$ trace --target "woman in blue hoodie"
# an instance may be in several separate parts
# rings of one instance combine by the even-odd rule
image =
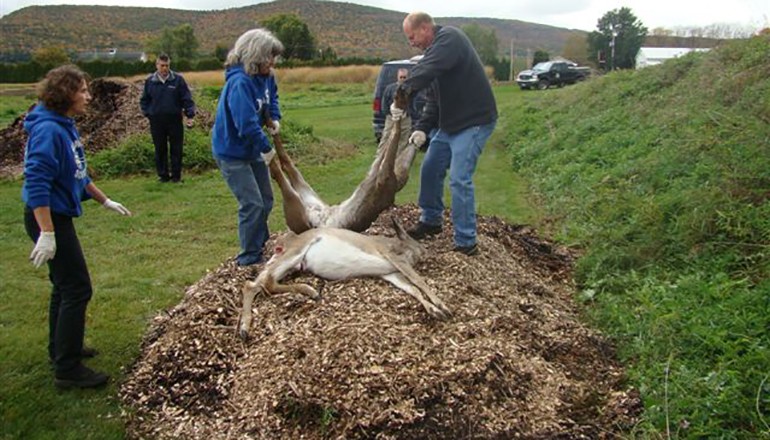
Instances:
[[[278,134],[281,116],[278,99],[277,87],[273,70],[275,58],[283,52],[283,44],[268,31],[263,29],[252,29],[241,35],[228,55],[225,64],[226,81],[219,99],[215,122],[212,132],[212,152],[224,179],[238,202],[238,234],[241,248],[237,258],[238,265],[245,266],[261,262],[264,245],[269,236],[267,220],[273,205],[273,196],[268,169],[262,154],[270,152],[272,147],[262,126],[267,126],[267,132],[274,136]]]
[[[87,174],[85,152],[73,119],[76,115],[85,113],[91,98],[88,88],[87,76],[75,66],[62,66],[49,71],[38,90],[39,103],[26,117],[24,124],[28,137],[25,153],[22,198],[25,203],[24,218],[26,232],[35,243],[30,259],[38,269],[46,262],[53,287],[49,305],[49,358],[55,369],[55,386],[62,388],[89,388],[103,385],[109,380],[107,375],[90,369],[82,364],[82,358],[96,355],[95,350],[83,347],[87,305],[92,295],[90,276],[72,219],[82,214],[81,201],[92,198],[107,208],[122,215],[132,215],[122,204],[111,200],[93,183]]]

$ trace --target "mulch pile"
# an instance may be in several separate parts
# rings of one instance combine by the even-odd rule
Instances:
[[[241,268],[228,260],[186,291],[182,303],[158,316],[145,338],[141,355],[120,389],[129,438],[242,439],[453,439],[553,439],[614,438],[633,427],[643,407],[637,391],[626,387],[623,373],[607,340],[580,322],[573,298],[572,274],[573,252],[539,238],[529,228],[510,225],[495,217],[478,217],[480,255],[469,257],[451,251],[453,241],[448,217],[444,232],[424,242],[430,252],[415,268],[442,298],[455,315],[445,323],[431,319],[413,298],[378,278],[328,282],[300,273],[293,280],[314,285],[324,296],[320,303],[292,294],[257,296],[251,338],[244,342],[237,336],[242,284],[258,274],[263,265]],[[389,225],[393,215],[408,227],[418,218],[417,208],[411,204],[386,210],[366,233],[394,235]]]
[[[117,78],[99,78],[90,82],[89,86],[92,99],[85,114],[75,118],[77,127],[87,152],[92,154],[101,150],[114,147],[125,137],[139,133],[149,133],[149,122],[142,114],[139,106],[144,80],[133,82]],[[16,177],[22,173],[24,149],[28,137],[22,126],[26,113],[16,118],[10,125],[0,130],[0,177]],[[209,128],[213,125],[213,115],[199,108],[195,122]]]

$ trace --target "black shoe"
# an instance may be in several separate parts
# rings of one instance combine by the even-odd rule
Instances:
[[[453,251],[465,254],[465,255],[472,256],[478,254],[479,250],[477,244],[472,244],[474,245],[466,246],[454,246]]]
[[[442,230],[442,225],[430,225],[419,221],[416,227],[407,231],[407,234],[416,240],[420,240],[428,236],[439,234]]]
[[[96,388],[105,385],[109,380],[109,376],[103,373],[95,371],[83,365],[78,365],[71,373],[63,374],[57,374],[54,383],[56,387],[61,389],[82,388]]]
[[[171,177],[171,183],[181,183],[182,181],[182,179],[177,177],[173,177],[172,179]]]
[[[159,177],[158,178],[158,182],[163,183],[165,183],[171,181],[171,179],[169,177],[165,176],[161,176]]]

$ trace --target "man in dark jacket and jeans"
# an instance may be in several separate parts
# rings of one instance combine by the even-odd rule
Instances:
[[[408,141],[420,148],[426,141],[426,133],[433,133],[421,168],[418,204],[422,210],[418,226],[408,233],[417,240],[438,233],[442,230],[443,210],[443,186],[448,169],[452,202],[452,219],[454,226],[455,251],[468,255],[478,254],[473,175],[480,155],[496,124],[498,114],[492,89],[481,62],[468,37],[459,29],[449,26],[437,26],[429,14],[422,12],[408,14],[403,23],[403,30],[411,45],[424,51],[424,56],[413,68],[401,87],[412,98],[419,90],[428,89],[424,111]],[[403,115],[403,111],[393,106],[390,115],[395,119]]]
[[[149,119],[152,139],[155,147],[155,163],[159,181],[164,182],[180,182],[181,176],[183,145],[183,133],[182,116],[183,112],[187,119],[186,124],[188,128],[192,127],[194,117],[196,109],[189,89],[183,77],[170,69],[170,59],[168,55],[160,54],[156,61],[157,71],[146,78],[143,94],[140,100],[141,111]],[[171,165],[169,170],[169,152],[170,150]]]

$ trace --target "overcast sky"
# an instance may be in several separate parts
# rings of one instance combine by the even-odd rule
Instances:
[[[715,24],[726,24],[758,29],[770,26],[770,0],[550,0],[471,0],[467,1],[423,0],[418,3],[420,9],[436,17],[458,16],[463,17],[485,17],[511,19],[589,31],[595,30],[597,21],[605,12],[622,7],[629,7],[638,19],[650,30],[659,27],[671,29],[678,27],[703,27]],[[4,15],[26,6],[62,4],[133,6],[199,10],[215,10],[246,6],[265,2],[258,0],[31,0],[0,0],[0,16]],[[404,12],[415,11],[415,0],[353,0],[348,2]]]

